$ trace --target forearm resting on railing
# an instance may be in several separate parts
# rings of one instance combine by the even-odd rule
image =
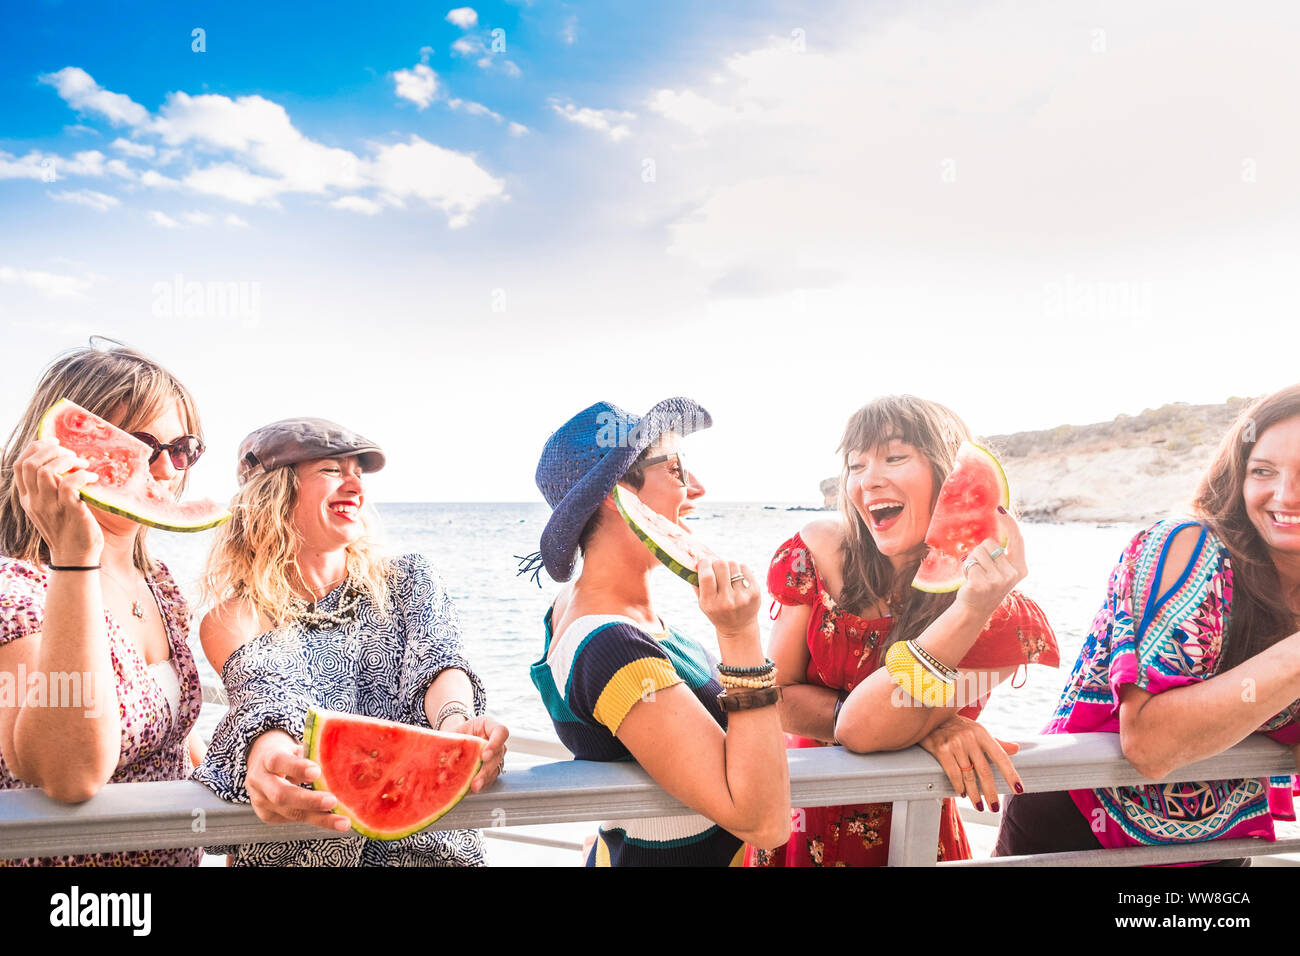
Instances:
[[[18,689],[22,699],[3,742],[6,763],[17,778],[41,787],[51,798],[65,802],[80,802],[90,798],[110,779],[120,759],[121,735],[114,673],[108,647],[102,602],[94,576],[53,574],[48,588],[42,633],[17,640],[5,647],[6,669],[26,671],[26,686]]]
[[[1244,739],[1300,696],[1300,634],[1294,634],[1232,669],[1203,681],[1153,694],[1132,684],[1121,687],[1120,734],[1124,755],[1139,772],[1152,780],[1159,780],[1181,766],[1218,754]]]
[[[938,725],[957,712],[957,708],[932,708],[915,705],[892,680],[883,664],[852,691],[842,707],[836,727],[836,736],[839,742],[852,751],[862,753],[901,749],[917,743]],[[977,639],[988,619],[988,615],[973,611],[958,600],[946,610],[914,641],[941,662],[956,667]]]
[[[788,683],[782,685],[783,698],[778,706],[782,725],[786,732],[826,742],[833,742],[832,722],[836,703],[840,698],[840,693],[830,688],[804,683]]]

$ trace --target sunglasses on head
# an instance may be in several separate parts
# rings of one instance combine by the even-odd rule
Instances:
[[[674,453],[656,456],[643,460],[641,464],[644,466],[648,466],[673,460],[677,462],[679,472],[677,476],[684,486],[688,486],[690,481],[689,474],[683,457],[680,451]]]
[[[173,467],[180,471],[186,470],[194,465],[205,450],[205,446],[201,439],[193,435],[183,435],[169,443],[161,443],[149,433],[135,432],[133,436],[147,445],[153,450],[149,462],[151,466],[165,450],[168,453]]]

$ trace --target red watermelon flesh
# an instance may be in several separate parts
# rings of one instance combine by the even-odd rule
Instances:
[[[991,453],[971,442],[962,442],[953,471],[940,489],[925,540],[930,550],[913,580],[913,586],[923,591],[942,592],[957,590],[965,582],[962,563],[971,550],[985,540],[999,538],[998,507],[1008,508],[1010,504],[1010,488],[1001,465]]]
[[[192,532],[213,527],[229,519],[230,512],[208,499],[179,503],[166,485],[152,476],[149,460],[154,451],[143,442],[69,400],[63,399],[50,408],[38,427],[37,438],[55,437],[61,446],[88,461],[88,469],[99,477],[80,491],[81,498],[96,508],[126,517],[141,524],[169,531]]]
[[[695,587],[699,586],[698,568],[701,561],[713,561],[718,557],[686,529],[673,523],[647,506],[632,492],[621,485],[616,485],[612,495],[622,517],[641,541],[669,569]]]
[[[304,736],[308,757],[320,765],[322,774],[314,783],[315,789],[330,792],[339,800],[334,812],[350,817],[354,831],[376,840],[396,840],[426,828],[454,807],[464,797],[481,764],[480,756],[487,741],[479,737],[440,732],[407,724],[314,708],[308,711]]]

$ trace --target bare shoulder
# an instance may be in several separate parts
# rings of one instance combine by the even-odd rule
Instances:
[[[1163,594],[1176,584],[1183,574],[1195,560],[1199,552],[1202,536],[1206,530],[1201,524],[1191,524],[1180,529],[1171,536],[1166,545],[1167,550],[1159,586],[1159,593]]]
[[[230,598],[214,606],[203,618],[199,630],[202,647],[210,665],[219,675],[230,654],[263,631],[260,618],[252,603],[242,598]]]
[[[844,540],[844,529],[842,521],[836,518],[818,518],[810,522],[801,530],[800,535],[812,556],[813,560],[825,576],[827,570],[838,568],[840,550]]]

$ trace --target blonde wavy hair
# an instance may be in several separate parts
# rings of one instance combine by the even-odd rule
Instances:
[[[6,441],[0,465],[0,554],[36,565],[50,562],[49,547],[20,503],[14,474],[17,459],[35,438],[45,413],[60,399],[68,399],[127,432],[136,431],[166,411],[168,403],[176,403],[185,432],[202,438],[202,428],[194,398],[175,376],[156,361],[128,347],[117,345],[110,348],[82,347],[60,354],[44,371],[24,413]],[[146,529],[142,525],[136,537],[133,559],[136,567],[145,572],[154,569],[145,545]],[[179,490],[183,491],[188,472],[184,472]]]
[[[267,471],[258,470],[243,483],[230,502],[232,518],[218,529],[200,582],[204,600],[215,606],[233,598],[248,601],[275,630],[292,624],[296,620],[295,605],[302,607],[298,590],[307,588],[297,562],[300,540],[290,518],[297,501],[299,482],[293,466],[284,466]],[[386,577],[389,562],[371,539],[377,521],[368,502],[359,515],[366,532],[346,548],[346,570],[353,584],[368,596],[377,614],[387,616],[388,587]]]

